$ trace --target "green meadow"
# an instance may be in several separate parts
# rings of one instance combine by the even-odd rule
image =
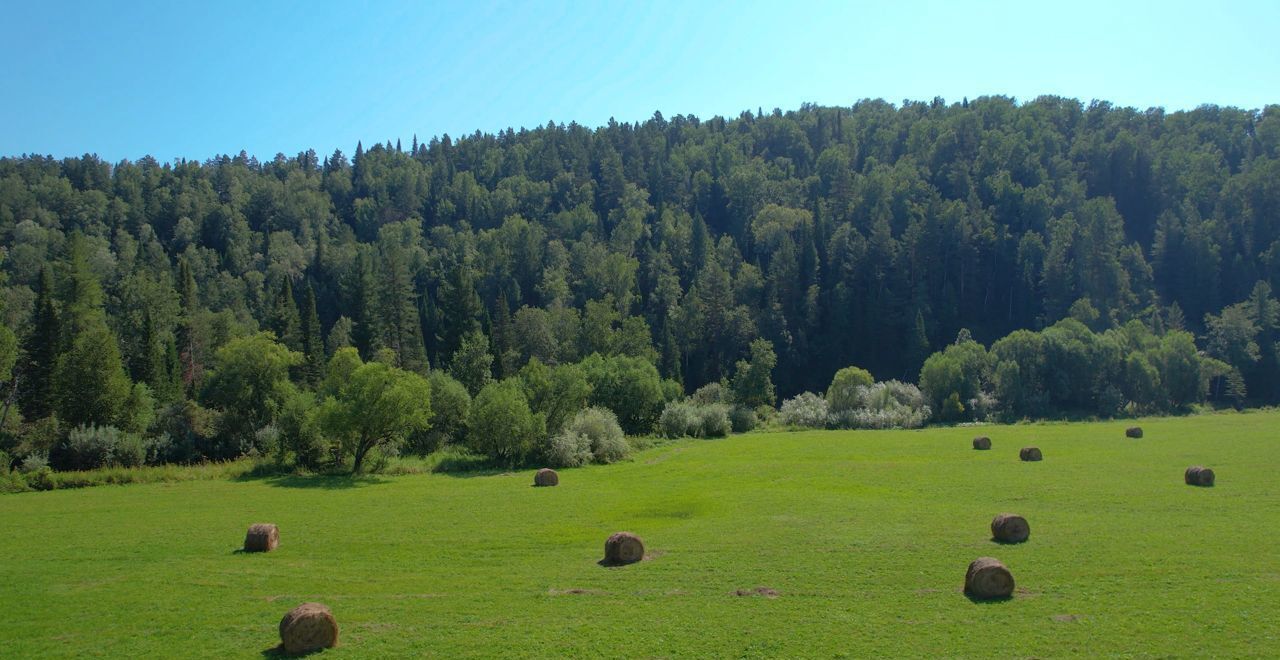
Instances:
[[[437,474],[371,478],[279,477],[100,487],[0,496],[0,657],[258,657],[274,655],[279,617],[304,600],[326,603],[341,624],[341,644],[320,657],[494,657],[1273,656],[1280,648],[1280,412],[1140,420],[1145,439],[1125,439],[1126,422],[993,426],[906,431],[755,433],[718,440],[686,440],[642,451],[620,464],[564,470],[556,488],[531,488],[533,469],[505,474]],[[966,565],[978,556],[997,556],[1018,582],[1014,599],[991,603],[972,602],[961,592]],[[645,539],[647,560],[611,569],[598,565],[606,536],[625,529]],[[1024,515],[1033,530],[1026,544],[1003,546],[990,540],[989,521],[1001,511]],[[281,527],[281,547],[268,554],[237,553],[248,524],[272,521]],[[1218,473],[1214,488],[1184,486],[1183,470],[1199,463]],[[1017,450],[1031,444],[1044,450],[1042,463],[1021,463]],[[974,452],[971,437],[990,435],[994,449]]]

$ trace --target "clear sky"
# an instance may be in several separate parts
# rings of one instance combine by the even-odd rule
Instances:
[[[355,143],[470,133],[572,121],[588,125],[682,114],[735,116],[746,109],[795,108],[805,102],[848,105],[862,98],[929,100],[1004,94],[1025,101],[1042,94],[1109,100],[1117,105],[1184,109],[1207,103],[1254,108],[1280,102],[1280,0],[1222,1],[837,2],[833,3],[676,1],[495,3],[234,1],[200,2],[0,0],[0,155],[96,153],[111,161],[151,154],[164,161],[246,151],[263,159],[313,148],[323,155],[338,147],[351,154]]]

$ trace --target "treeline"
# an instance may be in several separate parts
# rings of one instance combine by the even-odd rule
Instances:
[[[1021,104],[995,96],[961,103],[861,103],[707,119],[681,116],[590,129],[573,124],[371,146],[322,158],[312,152],[260,162],[243,154],[199,163],[29,157],[0,159],[0,237],[4,248],[3,321],[0,342],[6,447],[11,455],[69,443],[73,429],[105,426],[141,437],[177,437],[176,414],[210,438],[201,456],[231,456],[263,443],[252,435],[280,430],[288,396],[232,425],[217,414],[241,415],[220,355],[268,330],[287,354],[286,382],[322,407],[330,362],[348,346],[359,360],[425,378],[448,376],[476,397],[489,383],[515,378],[533,361],[549,369],[623,358],[654,369],[665,402],[709,384],[730,381],[761,339],[776,357],[771,379],[782,396],[826,388],[838,367],[857,364],[883,380],[915,381],[934,352],[948,353],[960,332],[992,350],[948,392],[921,381],[932,418],[957,419],[988,394],[999,415],[1032,416],[1182,408],[1206,395],[1241,404],[1280,399],[1279,324],[1271,291],[1280,281],[1280,113],[1208,106],[1174,114],[1048,97]],[[1161,356],[1188,341],[1213,362],[1198,361],[1197,396],[1172,384]],[[1091,362],[1033,358],[1023,344],[1055,357],[1061,345],[1087,344]],[[1056,369],[1090,364],[1089,381]],[[886,385],[880,397],[914,396]],[[650,431],[662,407],[646,417]]]

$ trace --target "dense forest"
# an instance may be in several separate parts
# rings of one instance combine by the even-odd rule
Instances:
[[[365,452],[398,438],[429,449],[474,432],[477,449],[515,460],[568,426],[588,404],[611,410],[627,433],[651,432],[665,404],[701,390],[697,404],[765,408],[805,391],[827,391],[838,369],[856,364],[873,380],[918,382],[931,419],[1115,414],[1183,409],[1207,398],[1237,405],[1280,401],[1280,163],[1280,105],[1256,111],[1210,106],[1169,114],[1047,96],[1020,104],[1001,96],[956,103],[863,101],[852,106],[747,112],[734,119],[680,116],[589,128],[575,124],[356,146],[352,155],[304,153],[263,162],[245,154],[171,163],[29,156],[0,159],[0,243],[3,247],[3,449],[13,461],[36,454],[64,468],[105,462],[74,448],[124,443],[112,433],[148,438],[148,461],[187,461],[269,450],[282,436],[299,456],[359,463]],[[382,405],[405,411],[395,428],[372,428]],[[486,433],[518,438],[517,446],[484,447]],[[917,399],[890,384],[879,396]]]

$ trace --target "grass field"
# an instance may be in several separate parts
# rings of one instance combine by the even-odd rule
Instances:
[[[343,629],[340,645],[322,657],[497,656],[717,657],[1022,656],[1273,656],[1280,647],[1280,412],[1142,420],[1145,439],[1125,439],[1122,422],[868,432],[757,433],[720,440],[690,440],[651,449],[622,464],[562,471],[559,488],[532,489],[532,471],[490,476],[421,475],[360,480],[295,477],[120,486],[0,496],[0,656],[262,657],[278,642],[276,623],[289,608],[309,599],[329,604]],[[967,563],[983,554],[998,557],[1010,567],[1019,585],[1013,600],[975,604],[960,592]],[[623,529],[643,537],[651,558],[619,569],[597,566],[606,536]],[[990,541],[989,520],[1005,510],[1026,516],[1033,528],[1029,543],[1005,547]],[[237,554],[246,526],[262,520],[280,524],[282,546],[271,554]],[[1216,488],[1184,486],[1183,469],[1195,463],[1215,468]],[[1044,450],[1043,463],[1021,463],[1017,449],[1033,444]],[[992,437],[992,451],[972,451],[969,439],[979,433]]]

